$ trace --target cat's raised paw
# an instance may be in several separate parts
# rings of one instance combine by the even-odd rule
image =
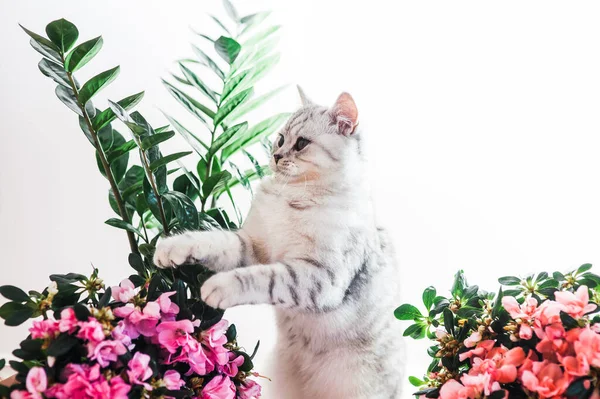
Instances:
[[[185,234],[165,238],[159,241],[156,247],[153,259],[155,265],[160,268],[176,267],[186,263],[194,262],[193,255],[194,255],[195,241],[192,237]]]
[[[241,287],[239,285],[239,281],[233,276],[232,272],[227,272],[223,273],[218,273],[206,280],[201,289],[201,298],[206,304],[214,308],[223,309],[223,310],[237,305],[237,301]]]

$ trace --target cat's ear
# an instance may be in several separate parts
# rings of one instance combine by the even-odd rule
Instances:
[[[298,85],[297,84],[297,88],[302,104],[302,106],[307,106],[313,104],[313,103],[306,95],[303,89]]]
[[[336,125],[339,133],[345,136],[349,136],[353,134],[358,124],[358,111],[355,103],[351,95],[344,91],[338,98],[330,111],[330,114],[332,118],[332,122]]]

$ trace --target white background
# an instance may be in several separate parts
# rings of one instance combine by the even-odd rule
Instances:
[[[264,86],[299,82],[315,101],[329,105],[343,89],[352,93],[358,103],[361,125],[368,142],[376,206],[381,222],[391,229],[404,275],[404,300],[419,304],[421,291],[430,284],[446,290],[456,269],[464,268],[470,281],[490,290],[497,290],[496,279],[502,275],[569,269],[586,262],[600,262],[600,118],[600,4],[596,2],[514,1],[495,2],[289,1],[239,1],[242,14],[264,9],[275,9],[270,20],[284,25],[281,36],[282,62]],[[88,273],[93,263],[111,285],[130,273],[126,261],[127,243],[123,233],[101,223],[113,215],[106,201],[107,183],[97,172],[92,149],[79,130],[75,115],[55,98],[51,81],[41,75],[37,68],[38,54],[28,46],[28,37],[17,27],[17,21],[40,33],[48,21],[64,17],[79,25],[81,39],[104,35],[105,49],[80,73],[80,80],[120,63],[121,77],[97,97],[96,104],[103,108],[107,97],[115,100],[143,89],[147,94],[140,108],[156,127],[165,123],[159,108],[184,119],[186,113],[167,95],[158,78],[167,76],[177,58],[191,56],[189,41],[199,42],[188,27],[217,35],[219,30],[206,16],[207,11],[223,15],[218,0],[165,2],[154,1],[54,2],[1,0],[0,19],[0,283],[38,290],[47,284],[47,274],[72,271]],[[258,338],[263,341],[256,368],[264,371],[276,335],[269,308],[232,309],[226,317],[237,324],[242,343],[251,348]],[[421,375],[426,363],[425,344],[408,341],[408,374]],[[0,327],[0,354],[9,354],[26,334],[26,328]],[[297,107],[296,93],[291,88],[263,112],[268,114]]]

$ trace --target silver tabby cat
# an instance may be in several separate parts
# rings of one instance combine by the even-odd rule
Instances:
[[[273,304],[276,309],[278,336],[274,382],[278,387],[278,394],[271,399],[395,399],[400,397],[402,363],[401,334],[393,315],[394,306],[398,303],[398,270],[392,249],[384,231],[377,227],[364,168],[356,104],[348,93],[342,93],[331,108],[318,106],[309,101],[299,90],[304,104],[289,120],[275,140],[270,165],[274,173],[260,183],[244,226],[237,231],[190,232],[162,240],[157,247],[154,260],[159,267],[171,267],[190,262],[204,264],[217,273],[202,285],[201,296],[208,305],[223,309],[246,304]]]

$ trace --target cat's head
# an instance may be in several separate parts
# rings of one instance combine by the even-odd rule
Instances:
[[[357,138],[358,112],[356,105],[351,95],[345,92],[340,95],[335,103],[329,108],[317,105],[311,102],[299,87],[298,88],[302,102],[302,107],[292,115],[286,124],[275,138],[270,166],[276,177],[284,178],[288,181],[308,182],[328,178],[348,169],[350,164],[358,162],[359,156],[359,142]]]

